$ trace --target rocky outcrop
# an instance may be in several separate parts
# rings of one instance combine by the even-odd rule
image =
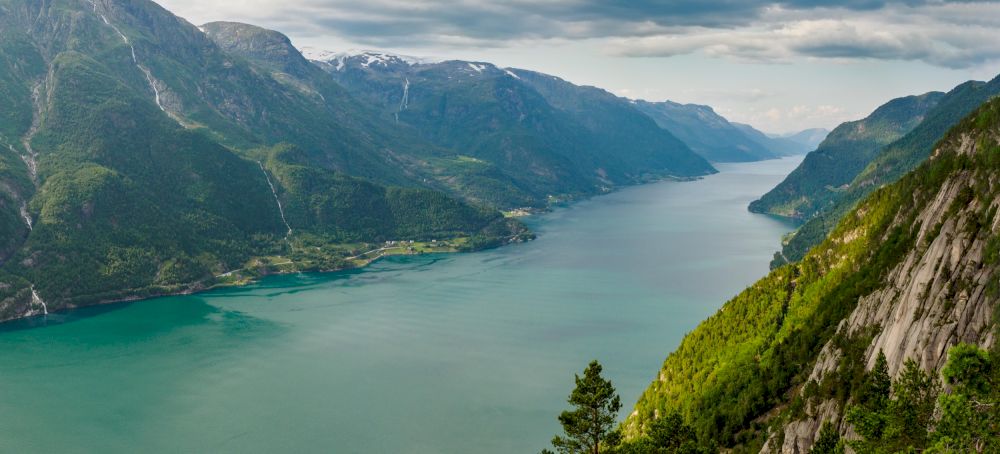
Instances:
[[[912,359],[926,370],[939,372],[946,362],[948,349],[962,341],[987,347],[994,343],[993,314],[998,298],[994,287],[998,278],[995,266],[983,262],[988,240],[1000,233],[1000,216],[993,216],[988,225],[978,225],[979,220],[991,218],[983,214],[1000,210],[1000,199],[972,196],[974,186],[997,188],[999,175],[965,169],[951,175],[917,217],[919,228],[916,245],[886,277],[882,287],[860,300],[848,318],[841,322],[838,331],[851,336],[874,327],[876,333],[863,358],[868,369],[873,367],[879,352],[885,353],[891,375],[899,373],[905,361]],[[824,420],[839,425],[842,436],[850,437],[852,433],[836,401],[827,400],[815,405],[807,405],[806,417],[785,424],[782,438],[775,433],[762,452],[807,453],[817,437]],[[831,340],[825,345],[812,370],[809,379],[818,382],[837,369],[841,353]],[[953,142],[953,148],[958,154],[970,155],[976,153],[977,140],[966,135]]]

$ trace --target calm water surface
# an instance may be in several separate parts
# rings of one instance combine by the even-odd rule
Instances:
[[[766,273],[769,260],[790,225],[745,211],[746,204],[778,183],[802,158],[719,166],[722,173],[694,182],[667,182],[631,188],[528,219],[539,240],[482,253],[391,258],[359,271],[274,277],[250,287],[77,311],[0,326],[0,452],[156,452],[537,453],[559,429],[556,416],[564,407],[574,376],[592,359],[600,360],[622,395],[627,412],[681,337],[730,297]]]

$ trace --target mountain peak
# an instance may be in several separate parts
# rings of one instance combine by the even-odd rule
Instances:
[[[364,68],[388,68],[401,65],[405,66],[438,63],[438,59],[411,56],[372,50],[363,50],[351,49],[344,51],[334,51],[308,46],[303,46],[299,50],[306,59],[333,66],[335,70],[341,71],[352,62]]]
[[[283,72],[300,76],[310,71],[311,65],[293,45],[287,36],[279,32],[254,25],[235,22],[220,22],[205,23],[198,28],[225,52],[245,57],[272,67]]]

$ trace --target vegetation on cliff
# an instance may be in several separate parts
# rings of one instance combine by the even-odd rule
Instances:
[[[964,219],[961,229],[986,246],[981,266],[991,274],[998,265],[996,255],[998,240],[995,202],[1000,194],[1000,144],[997,139],[1000,128],[1000,101],[989,102],[954,128],[938,143],[934,158],[893,184],[876,190],[846,216],[824,241],[814,248],[799,262],[780,267],[724,305],[721,310],[690,333],[667,359],[657,377],[639,401],[623,427],[628,439],[640,439],[660,416],[679,413],[702,441],[747,452],[761,449],[770,427],[775,429],[802,405],[795,392],[808,384],[808,374],[821,349],[828,341],[843,346],[838,371],[814,389],[817,395],[837,396],[845,405],[860,402],[865,368],[859,357],[870,339],[860,333],[848,337],[837,328],[862,298],[890,284],[892,270],[908,254],[925,250],[941,232],[941,224]],[[922,226],[917,216],[942,194],[942,186],[962,185],[954,197],[933,226]],[[950,284],[955,291],[973,284],[957,281]],[[995,307],[997,289],[993,284],[991,301]]]

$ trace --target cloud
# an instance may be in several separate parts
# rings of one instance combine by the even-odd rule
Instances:
[[[841,60],[871,59],[892,60],[917,60],[944,67],[957,68],[974,66],[1000,58],[1000,3],[993,1],[906,0],[672,0],[627,0],[288,0],[281,2],[258,0],[164,0],[165,5],[208,18],[242,20],[276,28],[299,37],[335,36],[366,46],[394,48],[499,47],[543,44],[545,40],[601,39],[607,42],[607,52],[622,56],[661,57],[693,53],[745,61],[778,63],[801,57]]]
[[[660,35],[613,38],[607,46],[607,51],[614,55],[637,57],[661,57],[700,52],[707,55],[747,61],[780,63],[803,57],[846,61],[863,59],[917,61],[948,68],[967,68],[1000,59],[1000,3],[927,4],[919,7],[900,6],[888,7],[875,11],[827,11],[828,14],[776,9],[753,25],[731,30],[721,30],[709,28],[682,29]]]
[[[732,121],[757,125],[766,125],[779,130],[794,130],[795,126],[789,129],[789,125],[799,125],[800,130],[804,125],[834,125],[864,117],[862,113],[849,111],[839,106],[820,104],[822,105],[795,105],[788,107],[767,107],[761,108],[753,107],[738,109],[719,108],[719,113],[725,116]]]

